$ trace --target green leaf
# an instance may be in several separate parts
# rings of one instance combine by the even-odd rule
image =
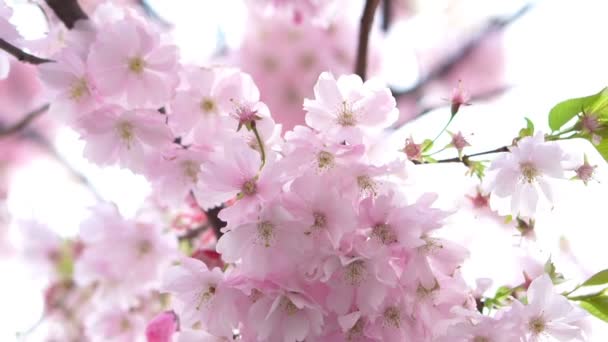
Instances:
[[[556,284],[562,283],[565,279],[563,275],[561,273],[557,272],[557,270],[554,263],[553,263],[551,258],[549,258],[545,264],[544,266],[544,270],[550,277],[553,283]]]
[[[582,286],[592,286],[608,284],[608,269],[607,269],[597,273],[592,276],[581,285]]]
[[[608,139],[604,138],[603,138],[600,143],[601,144],[595,145],[596,150],[600,153],[605,160],[608,161]]]
[[[424,153],[430,150],[433,146],[433,141],[429,139],[425,139],[422,143],[421,145],[421,149],[422,153]]]
[[[601,91],[594,95],[578,98],[570,99],[559,103],[552,108],[549,114],[549,126],[554,131],[558,130],[579,113],[583,112],[592,112],[601,116],[608,115],[608,88],[605,88]]]
[[[591,314],[604,321],[608,323],[608,296],[597,296],[599,297],[594,297],[579,301],[580,306]]]
[[[519,137],[522,138],[528,136],[533,136],[534,134],[534,130],[535,130],[533,122],[528,118],[527,117],[525,118],[526,122],[526,128],[522,128],[519,132]]]

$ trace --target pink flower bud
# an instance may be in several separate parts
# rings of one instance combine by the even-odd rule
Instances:
[[[597,165],[592,166],[588,162],[586,158],[585,157],[584,163],[575,170],[576,174],[576,178],[582,180],[585,185],[587,185],[589,181],[593,179],[594,174],[597,167]]]
[[[423,145],[414,143],[413,139],[411,137],[406,139],[405,144],[403,151],[406,155],[409,160],[421,161],[419,160],[421,160],[422,146]]]
[[[451,145],[457,149],[459,153],[460,154],[464,148],[464,147],[471,146],[469,143],[462,134],[463,133],[459,132],[454,134],[452,133],[449,134],[452,136]]]
[[[454,116],[459,110],[460,106],[465,105],[470,105],[469,101],[470,101],[471,97],[467,90],[462,88],[462,83],[463,82],[459,81],[458,86],[454,88],[452,93],[451,100],[451,112]]]
[[[150,321],[147,326],[145,331],[147,342],[170,342],[173,334],[177,329],[178,326],[177,321],[177,317],[173,311],[166,311],[159,314]]]

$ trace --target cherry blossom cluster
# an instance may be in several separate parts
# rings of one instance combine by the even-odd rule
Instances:
[[[119,165],[145,177],[154,188],[154,196],[165,209],[191,204],[177,215],[124,218],[112,204],[100,203],[82,224],[78,239],[65,241],[35,223],[26,223],[25,256],[42,266],[52,281],[46,296],[46,313],[69,328],[60,328],[67,335],[95,341],[137,341],[145,335],[149,342],[227,341],[492,341],[585,340],[582,324],[585,313],[552,287],[556,277],[548,273],[528,280],[520,288],[525,294],[524,298],[509,290],[499,305],[488,306],[487,287],[470,288],[460,272],[469,251],[440,234],[453,213],[439,209],[435,202],[440,194],[412,192],[409,174],[417,165],[438,162],[430,157],[434,140],[419,144],[408,138],[405,149],[385,151],[382,142],[400,115],[390,89],[377,78],[365,81],[356,75],[336,76],[330,72],[315,73],[312,93],[299,84],[298,94],[307,93],[300,122],[274,119],[251,75],[226,66],[205,67],[180,63],[178,50],[165,35],[133,11],[100,6],[93,16],[66,33],[65,46],[38,69],[51,98],[50,114],[71,126],[85,143],[84,156],[99,166]],[[544,134],[530,129],[501,150],[482,178],[484,166],[462,151],[470,145],[460,132],[453,134],[450,146],[458,150],[458,160],[478,174],[492,199],[508,199],[513,217],[530,219],[535,215],[540,192],[551,201],[551,181],[571,172],[586,183],[593,177],[594,167],[585,162],[569,168],[565,153],[556,142],[562,133]],[[319,18],[337,1],[257,1],[289,15],[301,26],[303,17]],[[227,224],[217,232],[215,251],[207,250],[209,243],[190,239],[189,232],[206,226],[204,215],[219,209],[218,219]],[[461,89],[453,94],[450,121],[469,100]],[[583,131],[599,144],[601,125],[592,126],[588,119]],[[264,74],[277,67],[277,60],[266,59]],[[315,63],[304,54],[295,63]],[[0,33],[8,32],[1,20]]]

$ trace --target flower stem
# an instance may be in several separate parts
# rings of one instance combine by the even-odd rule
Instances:
[[[265,147],[260,135],[257,129],[255,120],[254,122],[253,120],[251,123],[251,128],[254,133],[255,136],[260,150],[261,159],[262,163],[261,162],[260,170],[265,166],[266,158]]]

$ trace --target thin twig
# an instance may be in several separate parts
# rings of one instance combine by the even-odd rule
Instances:
[[[366,79],[369,38],[375,14],[375,12],[380,0],[367,0],[364,9],[360,24],[359,35],[355,68],[355,73],[361,77],[364,81]]]
[[[5,128],[0,126],[0,139],[11,135],[19,132],[26,128],[29,124],[48,110],[50,106],[49,104],[45,104],[39,108],[25,115],[21,120],[14,124],[10,126]]]
[[[13,45],[5,40],[0,38],[0,49],[3,50],[13,56],[19,61],[32,64],[37,65],[50,62],[54,62],[52,60],[39,57],[30,54]]]
[[[462,156],[462,158],[458,157],[451,158],[438,160],[431,162],[426,162],[413,161],[414,164],[423,164],[444,163],[456,163],[454,162],[462,163],[466,166],[470,166],[469,162],[470,158],[484,155],[505,152],[509,152],[508,146],[503,146],[501,147],[487,151]]]
[[[510,85],[505,85],[486,91],[476,94],[472,96],[470,102],[474,103],[480,101],[484,101],[489,100],[504,93],[513,87]],[[409,123],[431,112],[442,108],[446,108],[452,106],[449,102],[426,106],[419,111],[409,120],[392,127],[393,130],[397,130]]]
[[[77,0],[45,0],[47,4],[53,11],[56,15],[64,24],[67,28],[72,29],[78,20],[87,20],[88,16],[80,6]]]
[[[503,29],[516,21],[529,11],[534,6],[531,4],[527,4],[511,15],[504,18],[496,18],[490,21],[481,31],[476,34],[465,44],[453,54],[448,56],[445,60],[423,77],[413,86],[403,91],[393,90],[393,95],[396,97],[420,92],[424,87],[433,81],[441,78],[453,70],[457,65],[463,61],[490,35]]]

